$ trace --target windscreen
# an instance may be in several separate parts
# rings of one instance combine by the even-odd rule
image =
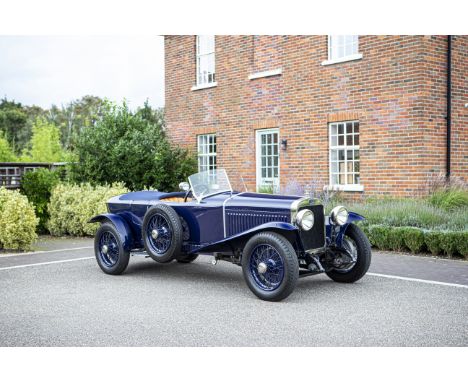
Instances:
[[[217,194],[224,192],[233,192],[226,172],[224,169],[218,169],[214,170],[210,170],[197,173],[188,177],[193,194],[198,201],[210,195]]]

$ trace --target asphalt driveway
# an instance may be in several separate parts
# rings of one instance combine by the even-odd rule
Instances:
[[[350,285],[334,283],[325,276],[301,278],[294,293],[280,304],[258,300],[246,287],[239,267],[221,262],[213,267],[209,257],[201,257],[191,264],[173,263],[162,265],[141,257],[132,257],[127,271],[121,276],[108,276],[101,272],[93,258],[92,241],[88,239],[58,240],[41,249],[46,251],[28,255],[0,256],[0,346],[278,346],[468,346],[468,262],[379,253],[375,252],[369,274],[357,283]]]

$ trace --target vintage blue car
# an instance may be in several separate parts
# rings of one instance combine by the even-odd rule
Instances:
[[[200,255],[214,255],[213,263],[223,260],[242,266],[244,277],[248,286],[255,295],[264,300],[279,301],[289,296],[296,286],[299,277],[317,274],[325,272],[334,281],[348,283],[357,281],[367,272],[371,259],[371,249],[368,239],[354,222],[364,218],[359,215],[348,211],[342,206],[335,207],[329,216],[325,216],[324,207],[317,200],[306,197],[277,195],[233,191],[225,170],[219,169],[194,174],[188,178],[188,183],[181,183],[182,192],[170,192],[146,191],[132,192],[111,198],[108,202],[108,213],[93,217],[89,223],[100,222],[95,238],[95,253],[98,264],[105,273],[115,275],[123,273],[129,262],[130,254],[144,253],[159,263],[167,263],[175,260],[181,263],[190,263]]]

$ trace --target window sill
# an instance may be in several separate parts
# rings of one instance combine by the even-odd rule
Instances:
[[[191,88],[192,91],[200,90],[203,89],[212,88],[217,86],[217,82],[213,82],[211,83],[199,85],[196,85]]]
[[[358,60],[362,59],[363,55],[361,53],[357,53],[359,54],[356,54],[340,58],[336,59],[332,59],[323,61],[321,64],[323,66],[336,64],[345,62]]]
[[[260,78],[275,76],[283,74],[282,73],[282,69],[280,68],[278,69],[272,70],[259,72],[251,74],[248,77],[249,80],[252,80]]]
[[[363,185],[357,185],[328,185],[324,186],[323,190],[326,191],[336,191],[355,192],[361,192],[365,191]]]

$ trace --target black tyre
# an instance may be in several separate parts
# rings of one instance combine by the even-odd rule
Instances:
[[[178,215],[172,207],[164,204],[159,204],[150,208],[146,213],[143,220],[142,231],[142,237],[145,249],[150,257],[157,262],[164,263],[170,262],[180,254],[182,245],[183,233],[181,222]]]
[[[356,263],[348,270],[338,270],[338,269],[327,272],[327,275],[333,280],[337,282],[348,283],[352,283],[362,278],[368,270],[371,263],[371,246],[369,240],[359,227],[351,223],[347,228],[343,240],[343,246],[351,252],[356,251],[353,253],[357,256]]]
[[[182,263],[190,263],[197,259],[198,255],[199,254],[181,254],[176,258],[177,262]]]
[[[95,236],[94,246],[96,259],[101,270],[107,274],[118,275],[124,272],[128,265],[130,256],[129,251],[125,250],[119,234],[113,224],[109,223],[104,223],[99,228]]]
[[[279,234],[272,232],[263,232],[255,235],[248,241],[243,250],[242,259],[242,265],[244,277],[247,284],[251,291],[258,297],[263,300],[270,301],[279,301],[284,299],[292,293],[297,283],[299,275],[299,266],[297,256],[293,247],[289,241]]]

